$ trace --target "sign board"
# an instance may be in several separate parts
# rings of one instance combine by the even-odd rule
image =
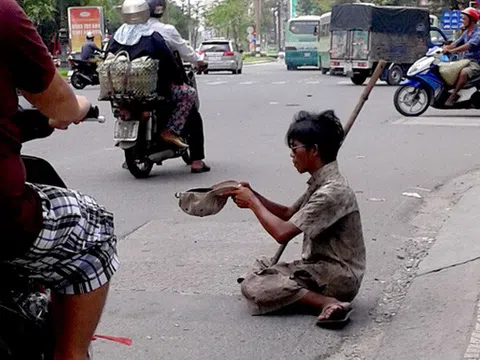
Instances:
[[[69,30],[70,48],[71,52],[76,53],[80,52],[82,47],[86,40],[86,34],[91,31],[95,36],[95,42],[98,47],[102,49],[102,39],[104,32],[104,26],[103,7],[70,7],[68,10],[68,18]]]
[[[248,26],[247,29],[247,34],[252,34],[254,31],[254,27],[252,26]]]
[[[442,24],[442,28],[446,30],[457,30],[461,28],[462,24],[461,16],[461,12],[457,10],[450,11],[446,10],[447,11],[443,11],[442,16],[441,22]]]

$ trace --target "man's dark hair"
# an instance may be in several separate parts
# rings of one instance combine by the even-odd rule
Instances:
[[[288,130],[286,137],[287,145],[291,147],[295,140],[305,145],[307,149],[317,147],[321,160],[325,163],[329,163],[336,160],[339,149],[344,139],[345,135],[341,122],[336,116],[333,110],[328,110],[321,113],[317,113],[302,111],[296,114],[293,121]]]

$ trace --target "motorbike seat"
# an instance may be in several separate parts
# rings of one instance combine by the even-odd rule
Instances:
[[[443,80],[450,86],[454,85],[462,69],[469,65],[470,60],[464,59],[458,61],[441,63],[438,65],[439,69],[439,73]]]

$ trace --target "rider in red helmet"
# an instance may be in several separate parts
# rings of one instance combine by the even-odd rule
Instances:
[[[464,58],[471,60],[468,66],[465,67],[461,72],[457,80],[455,87],[445,105],[452,106],[458,99],[458,93],[465,85],[470,80],[480,76],[480,29],[477,25],[480,15],[479,11],[474,8],[470,7],[462,10],[462,20],[464,31],[461,37],[451,45],[446,45],[443,50],[447,53],[464,53]]]

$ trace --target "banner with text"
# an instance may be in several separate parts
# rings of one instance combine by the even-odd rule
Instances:
[[[86,34],[91,31],[95,36],[95,42],[97,46],[101,48],[103,44],[101,44],[104,31],[103,7],[68,7],[68,13],[70,44],[70,51],[76,53],[80,52],[82,47],[86,40]]]

